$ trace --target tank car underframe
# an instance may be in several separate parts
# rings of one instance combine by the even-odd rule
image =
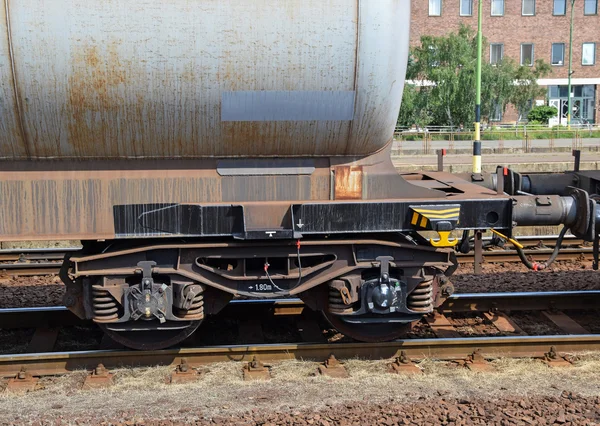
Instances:
[[[596,232],[597,205],[576,192],[563,196],[505,196],[444,173],[404,176],[413,186],[445,191],[446,198],[413,199],[248,203],[230,204],[162,203],[113,205],[115,240],[86,242],[81,253],[65,262],[61,276],[67,287],[65,305],[81,317],[93,319],[114,339],[130,347],[141,349],[162,348],[181,341],[194,331],[206,315],[218,313],[234,296],[257,298],[299,296],[313,309],[323,311],[328,320],[343,333],[360,340],[388,340],[400,336],[412,323],[439,306],[453,290],[448,278],[455,268],[454,250],[448,236],[451,230],[483,230],[493,228],[509,234],[515,225],[564,224],[571,227],[586,226]],[[440,240],[426,240],[419,231],[437,231]],[[256,227],[256,217],[261,217],[271,227]]]
[[[392,339],[409,324],[430,312],[452,293],[451,286],[444,272],[454,267],[456,262],[452,250],[418,245],[409,238],[399,235],[388,239],[306,239],[299,241],[262,241],[195,243],[159,240],[151,244],[120,248],[121,242],[109,243],[100,254],[70,258],[62,272],[62,278],[67,283],[66,306],[83,318],[93,319],[113,338],[129,346],[144,349],[162,347],[184,331],[196,327],[205,315],[218,313],[233,296],[264,298],[299,296],[313,309],[323,311],[328,318],[339,317],[342,323],[337,327],[359,340]],[[153,332],[155,341],[144,340],[139,345],[139,336]]]

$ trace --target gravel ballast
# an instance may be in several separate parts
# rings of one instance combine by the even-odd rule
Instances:
[[[426,360],[422,363],[425,374],[418,376],[405,376],[386,373],[386,362],[346,361],[349,379],[335,379],[310,375],[316,371],[316,363],[291,361],[274,364],[271,369],[273,378],[269,381],[245,382],[241,376],[241,364],[236,362],[222,363],[207,367],[197,383],[174,385],[165,385],[165,378],[170,370],[166,367],[116,371],[115,383],[111,388],[91,391],[79,390],[85,373],[75,373],[68,376],[42,379],[38,390],[24,395],[0,393],[0,424],[28,423],[41,424],[187,424],[306,425],[362,424],[400,425],[449,424],[455,425],[486,424],[510,425],[515,424],[600,424],[600,360],[595,355],[583,355],[569,369],[551,369],[539,361],[501,359],[493,362],[497,372],[479,373],[437,362]]]

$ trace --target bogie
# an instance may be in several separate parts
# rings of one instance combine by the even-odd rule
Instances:
[[[344,333],[358,340],[385,340],[397,337],[440,302],[439,285],[444,270],[453,264],[450,250],[420,246],[400,237],[394,241],[378,240],[307,240],[300,244],[223,242],[218,244],[167,242],[108,248],[99,253],[83,253],[68,260],[68,268],[62,275],[68,284],[65,299],[71,301],[69,308],[74,312],[99,324],[110,337],[126,346],[138,349],[154,349],[167,347],[179,343],[196,330],[206,315],[216,314],[234,297],[259,298],[300,297],[313,309],[323,311],[327,319]]]

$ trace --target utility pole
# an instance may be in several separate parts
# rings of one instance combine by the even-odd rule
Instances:
[[[572,106],[572,100],[571,91],[572,89],[571,84],[572,70],[572,66],[573,34],[573,30],[574,8],[575,0],[571,0],[570,28],[569,51],[568,81],[568,108],[567,121],[568,129],[571,130]]]
[[[477,181],[482,180],[481,171],[482,173],[481,148],[481,84],[482,62],[482,16],[483,4],[482,0],[478,0],[478,21],[477,44],[477,74],[476,78],[477,82],[476,91],[475,121],[474,125],[475,131],[473,146],[473,158],[472,179]]]

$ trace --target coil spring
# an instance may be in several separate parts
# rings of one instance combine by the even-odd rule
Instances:
[[[179,317],[185,319],[200,319],[204,318],[204,302],[203,287],[200,292],[195,295],[190,306],[189,310],[179,309],[175,309],[175,314]]]
[[[344,302],[341,291],[345,291],[348,292],[347,288],[345,286],[341,289],[330,285],[329,290],[329,299],[328,297],[329,305],[329,312],[341,313],[350,312],[352,311],[352,307]],[[349,292],[348,296],[349,299]]]
[[[107,289],[99,285],[92,285],[92,304],[95,320],[99,322],[107,322],[118,319],[118,307],[116,301]]]
[[[433,280],[422,282],[416,287],[414,291],[407,296],[407,307],[411,310],[417,312],[428,312],[432,310],[433,300]]]

